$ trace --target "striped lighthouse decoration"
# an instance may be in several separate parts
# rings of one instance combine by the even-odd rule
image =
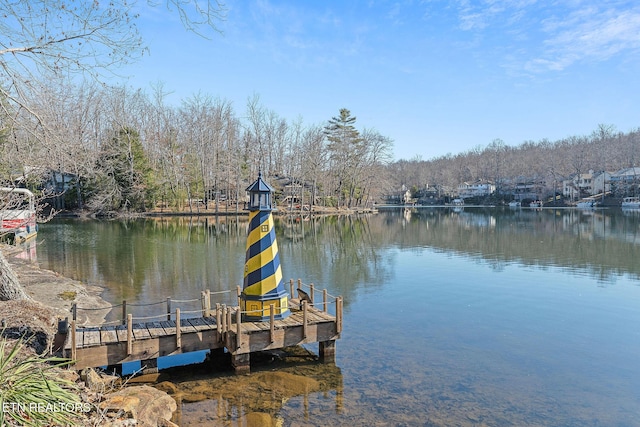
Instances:
[[[271,195],[273,190],[262,178],[260,171],[257,180],[246,189],[249,194],[249,224],[246,248],[243,291],[241,297],[242,310],[246,321],[264,321],[270,319],[270,306],[274,305],[274,319],[283,319],[290,314],[288,307],[288,294],[285,289],[280,263],[272,213]]]

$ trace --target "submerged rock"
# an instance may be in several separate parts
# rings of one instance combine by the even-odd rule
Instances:
[[[145,385],[128,387],[124,388],[114,393],[109,394],[99,406],[103,410],[114,418],[127,418],[137,420],[137,426],[152,427],[171,425],[170,420],[177,407],[175,400],[166,393],[155,388]]]
[[[277,427],[280,423],[269,414],[261,412],[251,412],[243,416],[238,422],[239,425],[250,427]]]
[[[312,378],[281,371],[275,371],[273,372],[262,372],[256,375],[256,380],[264,384],[265,387],[270,389],[279,393],[284,397],[290,397],[307,394],[311,392],[318,391],[320,387],[318,381]]]

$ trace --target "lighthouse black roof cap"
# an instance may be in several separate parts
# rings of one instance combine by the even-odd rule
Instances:
[[[274,191],[272,187],[265,182],[262,178],[261,172],[259,172],[257,180],[252,183],[246,190],[248,192],[261,192],[259,193],[268,192],[272,192]]]

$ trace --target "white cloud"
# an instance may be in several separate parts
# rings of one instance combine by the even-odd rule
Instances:
[[[576,11],[563,19],[557,18],[546,22],[544,29],[547,34],[542,53],[539,57],[531,61],[526,65],[532,70],[537,69],[541,71],[545,68],[552,70],[560,70],[580,62],[602,62],[625,52],[635,55],[640,48],[640,9],[622,11],[613,9],[602,11],[595,8],[589,8]]]
[[[630,6],[630,2],[576,1],[567,1],[550,3],[533,0],[486,0],[479,2],[461,0],[457,3],[459,28],[464,31],[473,33],[475,38],[482,40],[491,38],[491,43],[499,43],[503,45],[482,45],[499,53],[501,46],[513,52],[508,57],[504,56],[505,67],[513,71],[519,69],[524,72],[537,73],[548,71],[561,71],[568,67],[580,63],[605,61],[622,54],[635,55],[640,51],[640,7]]]
[[[506,22],[515,22],[519,20],[522,15],[525,8],[536,1],[486,0],[480,3],[473,3],[466,0],[459,1],[459,12],[460,28],[464,31],[475,31],[484,29],[495,26],[501,26]]]

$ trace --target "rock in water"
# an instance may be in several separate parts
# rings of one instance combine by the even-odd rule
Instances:
[[[125,413],[136,419],[138,426],[153,427],[165,425],[171,419],[173,412],[177,410],[177,405],[174,399],[166,393],[146,385],[138,386],[126,387],[114,393],[109,394],[100,405],[100,409],[106,409],[108,413],[120,414]]]

